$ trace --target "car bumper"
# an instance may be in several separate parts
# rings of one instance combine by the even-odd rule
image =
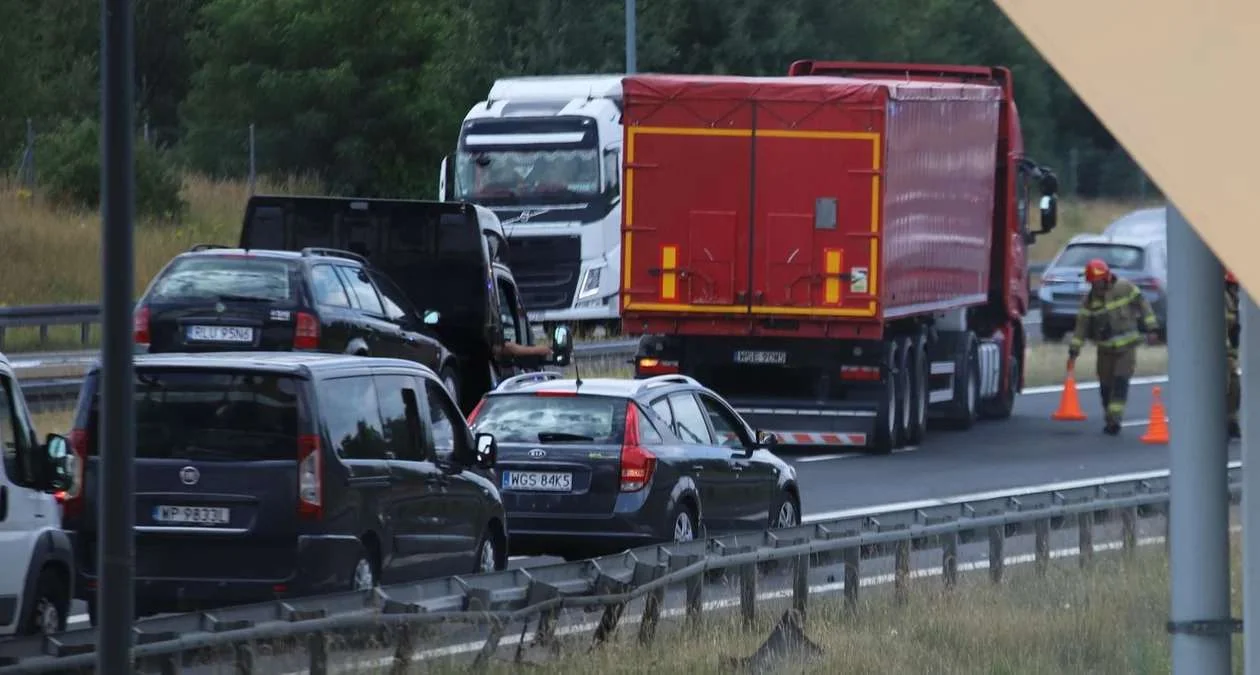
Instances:
[[[215,577],[183,575],[173,568],[168,575],[138,574],[134,580],[136,611],[138,615],[157,613],[195,611],[227,606],[348,590],[352,587],[352,573],[361,547],[356,536],[324,536],[301,536],[296,538],[295,563],[287,573],[277,578],[250,578],[230,575],[237,556],[235,551],[215,563],[224,573]],[[79,562],[76,566],[76,597],[88,601],[95,599],[98,581],[94,566]],[[212,560],[219,556],[212,542],[192,544],[203,550],[206,558]],[[70,533],[72,539],[77,539],[79,533]]]
[[[663,495],[654,496],[651,500],[644,500],[638,495],[622,495],[614,515],[600,517],[542,514],[535,511],[509,511],[507,515],[509,526],[509,547],[511,555],[577,555],[587,557],[670,540],[674,532],[665,530],[666,521],[664,508],[655,505],[662,503]]]

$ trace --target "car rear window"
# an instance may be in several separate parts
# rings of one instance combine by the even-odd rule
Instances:
[[[296,460],[301,381],[291,376],[246,371],[174,370],[142,369],[137,372],[135,389],[136,425],[136,458],[141,459],[182,459],[204,461]],[[99,392],[94,398],[88,426],[90,455],[98,454]]]
[[[498,442],[526,443],[580,441],[602,444],[620,444],[624,423],[625,399],[605,396],[559,396],[522,393],[520,394],[487,396],[477,415],[474,426],[476,431],[493,434]]]
[[[297,264],[289,261],[250,257],[205,256],[177,259],[152,288],[150,299],[171,300],[206,300],[229,299],[262,300],[277,302],[293,302],[295,297]]]
[[[1111,244],[1072,244],[1067,247],[1055,262],[1054,267],[1076,267],[1083,268],[1092,259],[1099,258],[1103,260],[1112,268],[1118,269],[1137,270],[1143,269],[1145,261],[1145,254],[1143,249],[1134,246]]]

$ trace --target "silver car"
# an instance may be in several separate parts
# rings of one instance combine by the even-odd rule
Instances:
[[[1142,290],[1158,318],[1160,340],[1165,339],[1167,308],[1167,250],[1165,237],[1113,237],[1103,233],[1074,236],[1045,268],[1038,292],[1042,310],[1041,327],[1043,338],[1048,341],[1058,341],[1073,330],[1077,313],[1083,298],[1089,292],[1089,285],[1084,278],[1084,269],[1089,260],[1099,258],[1107,262],[1113,273],[1132,282]]]
[[[1166,238],[1166,206],[1138,209],[1130,212],[1112,222],[1103,230],[1102,234],[1114,237],[1147,238]]]

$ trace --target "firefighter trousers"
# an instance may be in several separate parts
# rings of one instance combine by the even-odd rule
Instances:
[[[1117,350],[1109,350],[1099,349],[1097,353],[1097,372],[1100,393],[1107,423],[1111,425],[1119,425],[1123,418],[1125,410],[1130,381],[1136,369],[1136,346]]]

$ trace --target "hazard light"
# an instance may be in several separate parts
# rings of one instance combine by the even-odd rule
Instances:
[[[679,365],[677,361],[662,360],[654,357],[640,357],[637,362],[637,370],[638,374],[646,376],[654,376],[670,374],[677,374],[679,371]]]

